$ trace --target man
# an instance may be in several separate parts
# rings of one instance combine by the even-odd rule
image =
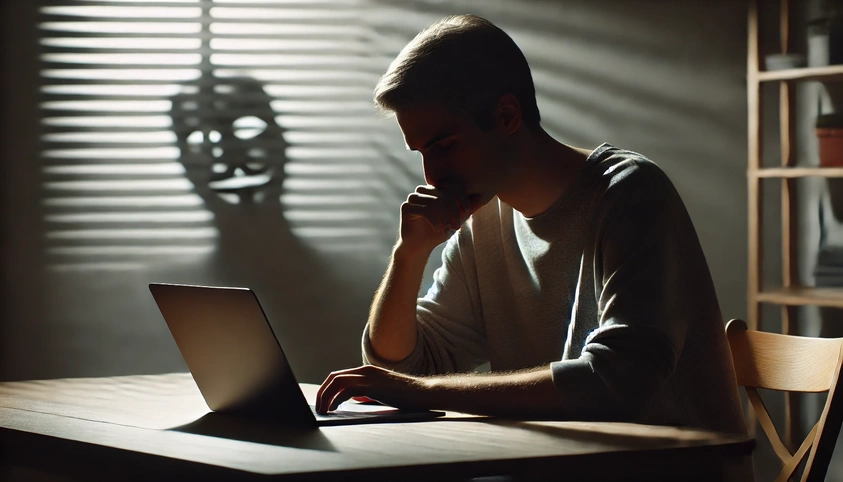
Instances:
[[[724,325],[705,258],[684,204],[664,173],[642,155],[604,144],[593,150],[575,148],[558,142],[542,129],[530,70],[522,53],[509,36],[486,20],[471,15],[445,18],[420,33],[397,57],[374,90],[377,107],[395,114],[409,149],[421,152],[426,185],[418,187],[401,207],[400,234],[383,281],[376,294],[363,337],[363,367],[331,373],[320,389],[316,409],[324,413],[353,396],[365,396],[399,407],[440,409],[482,414],[539,418],[616,420],[698,427],[728,432],[745,432]],[[425,264],[434,247],[447,242],[431,288],[423,299],[416,300]],[[487,362],[490,373],[472,373]]]

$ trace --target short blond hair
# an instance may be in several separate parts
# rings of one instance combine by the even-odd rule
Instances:
[[[405,46],[379,81],[374,92],[374,102],[379,111],[386,113],[394,112],[418,103],[441,102],[447,106],[466,111],[473,116],[480,127],[490,127],[491,113],[501,96],[508,93],[513,94],[520,103],[523,123],[532,127],[539,126],[540,114],[536,103],[535,90],[529,66],[522,52],[509,35],[486,19],[472,15],[457,15],[444,18],[426,28]]]

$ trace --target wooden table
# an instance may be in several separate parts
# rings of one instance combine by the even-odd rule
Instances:
[[[7,475],[35,471],[81,479],[277,480],[458,480],[482,475],[514,474],[521,479],[547,480],[565,474],[564,480],[660,480],[721,480],[723,469],[746,459],[754,446],[753,439],[688,429],[618,423],[510,421],[448,413],[448,418],[431,422],[376,424],[331,427],[302,431],[235,419],[210,413],[189,373],[163,375],[14,382],[0,383],[0,461]],[[302,385],[311,398],[317,386]]]

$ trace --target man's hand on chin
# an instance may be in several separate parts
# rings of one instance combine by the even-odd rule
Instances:
[[[318,413],[323,414],[337,409],[339,404],[354,397],[364,396],[369,398],[394,407],[408,409],[422,409],[429,408],[426,401],[430,391],[424,379],[407,375],[370,365],[332,372],[322,384],[317,394],[316,403],[316,409]]]

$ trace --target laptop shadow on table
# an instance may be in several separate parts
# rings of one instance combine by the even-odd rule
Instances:
[[[209,412],[196,420],[187,424],[171,428],[171,430],[213,437],[243,441],[261,444],[330,452],[338,452],[337,448],[330,441],[317,427],[293,426],[274,421],[213,412]]]

